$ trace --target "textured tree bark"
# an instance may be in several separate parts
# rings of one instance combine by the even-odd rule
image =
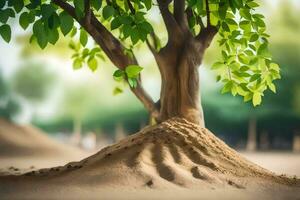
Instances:
[[[160,113],[159,120],[163,121],[173,117],[183,117],[192,122],[199,124],[204,127],[204,120],[203,113],[200,101],[199,75],[198,70],[202,60],[204,49],[203,45],[188,34],[186,35],[175,43],[168,44],[161,52],[157,61],[161,74],[162,82],[160,104]]]
[[[175,71],[171,70],[164,78],[162,82],[161,94],[161,98],[160,102],[161,108],[160,110],[161,114],[160,116],[162,121],[163,121],[176,116],[183,117],[187,119],[192,122],[202,125],[204,128],[204,121],[202,109],[200,101],[199,82],[199,77],[197,68],[189,64],[189,62],[185,62],[184,64],[179,65]]]

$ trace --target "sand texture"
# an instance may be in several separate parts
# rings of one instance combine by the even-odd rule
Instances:
[[[96,154],[78,162],[70,163],[64,166],[33,171],[19,176],[0,176],[0,194],[5,199],[15,199],[19,198],[40,199],[42,194],[50,199],[58,199],[62,197],[76,199],[199,199],[199,195],[211,199],[225,199],[252,199],[256,196],[265,199],[297,199],[300,195],[300,180],[275,175],[271,172],[256,165],[245,159],[206,129],[200,127],[181,118],[175,118],[154,126],[148,127],[114,145],[105,148]]]
[[[71,161],[80,160],[87,156],[88,154],[75,147],[59,143],[40,130],[32,126],[23,126],[17,125],[0,118],[0,174],[13,173],[17,173],[20,171],[32,171],[33,168],[50,167],[50,166],[59,165],[65,164]]]

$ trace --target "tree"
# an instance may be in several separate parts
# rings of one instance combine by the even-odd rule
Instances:
[[[8,120],[13,120],[14,117],[20,112],[21,108],[19,103],[15,97],[12,93],[11,88],[10,90],[9,85],[2,75],[2,71],[0,68],[0,118],[2,118],[2,117]]]
[[[264,91],[269,88],[275,92],[274,80],[280,78],[278,65],[272,61],[268,52],[268,39],[269,35],[265,33],[266,29],[263,15],[256,13],[255,9],[259,6],[254,0],[160,0],[156,2],[149,0],[136,1],[132,0],[121,1],[117,0],[76,0],[72,1],[56,0],[32,0],[28,1],[16,0],[10,1],[0,0],[1,20],[0,33],[4,40],[9,42],[11,38],[11,28],[7,23],[8,17],[16,17],[15,13],[20,13],[19,23],[25,30],[31,23],[33,33],[30,41],[36,40],[41,48],[45,48],[48,43],[55,44],[60,36],[59,31],[74,38],[78,34],[81,47],[71,42],[70,47],[76,51],[73,56],[75,69],[81,68],[85,61],[92,71],[97,70],[98,59],[104,53],[118,69],[114,74],[115,79],[128,82],[131,90],[143,104],[157,123],[176,116],[184,117],[190,121],[204,126],[204,119],[199,97],[199,85],[198,68],[201,64],[206,50],[218,32],[222,57],[211,67],[218,72],[217,79],[224,84],[222,93],[230,92],[234,95],[242,95],[245,101],[252,100],[254,106],[260,104]],[[143,88],[140,73],[142,69],[139,65],[133,50],[140,44],[146,44],[153,55],[160,71],[162,81],[160,101],[154,102]],[[162,46],[159,37],[147,16],[153,9],[158,9],[164,22],[168,38],[166,45]],[[93,38],[95,45],[91,48],[87,48],[88,35]]]
[[[47,98],[52,87],[55,82],[55,74],[52,73],[47,70],[42,64],[38,64],[28,63],[27,64],[23,66],[16,72],[12,78],[12,86],[14,91],[20,96],[24,98],[28,101],[32,103],[36,103],[39,102],[44,99]]]

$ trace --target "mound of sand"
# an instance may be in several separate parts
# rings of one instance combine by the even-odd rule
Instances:
[[[292,186],[299,190],[299,180],[278,176],[246,160],[207,130],[180,118],[175,118],[154,126],[145,128],[140,132],[127,138],[116,144],[103,149],[98,153],[79,162],[70,163],[62,167],[59,167],[30,172],[22,176],[9,176],[0,178],[0,194],[11,195],[16,191],[38,198],[37,194],[30,192],[34,189],[51,195],[51,198],[60,198],[54,194],[64,194],[70,197],[87,197],[81,195],[87,195],[90,197],[96,197],[100,194],[99,191],[115,189],[179,189],[183,188],[198,192],[221,188],[244,190],[248,188],[258,188],[262,190],[263,186],[269,190],[275,186],[286,187],[290,188]]]
[[[30,166],[41,167],[49,167],[48,164],[52,160],[57,161],[52,164],[63,164],[75,160],[83,159],[87,154],[81,151],[80,149],[60,143],[47,136],[47,134],[40,130],[32,126],[22,126],[14,124],[3,119],[0,119],[0,168],[5,168],[11,166],[25,168]],[[39,161],[49,159],[48,163],[45,162],[39,164]],[[25,167],[23,164],[25,159]]]

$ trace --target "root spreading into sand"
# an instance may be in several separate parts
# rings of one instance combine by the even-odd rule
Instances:
[[[275,186],[284,190],[289,190],[293,188],[289,194],[293,195],[299,192],[299,180],[276,175],[246,160],[207,130],[180,118],[175,118],[154,126],[148,127],[136,134],[129,137],[114,145],[105,148],[96,154],[81,161],[70,163],[62,167],[58,167],[29,172],[21,176],[6,176],[0,178],[0,194],[11,195],[16,191],[35,197],[30,191],[35,190],[54,196],[63,193],[70,196],[81,197],[85,195],[92,197],[103,194],[103,190],[111,190],[116,189],[121,190],[146,189],[144,190],[155,189],[173,189],[186,189],[197,192],[228,188],[230,190],[246,191],[251,188],[258,192],[264,188],[271,191]]]

